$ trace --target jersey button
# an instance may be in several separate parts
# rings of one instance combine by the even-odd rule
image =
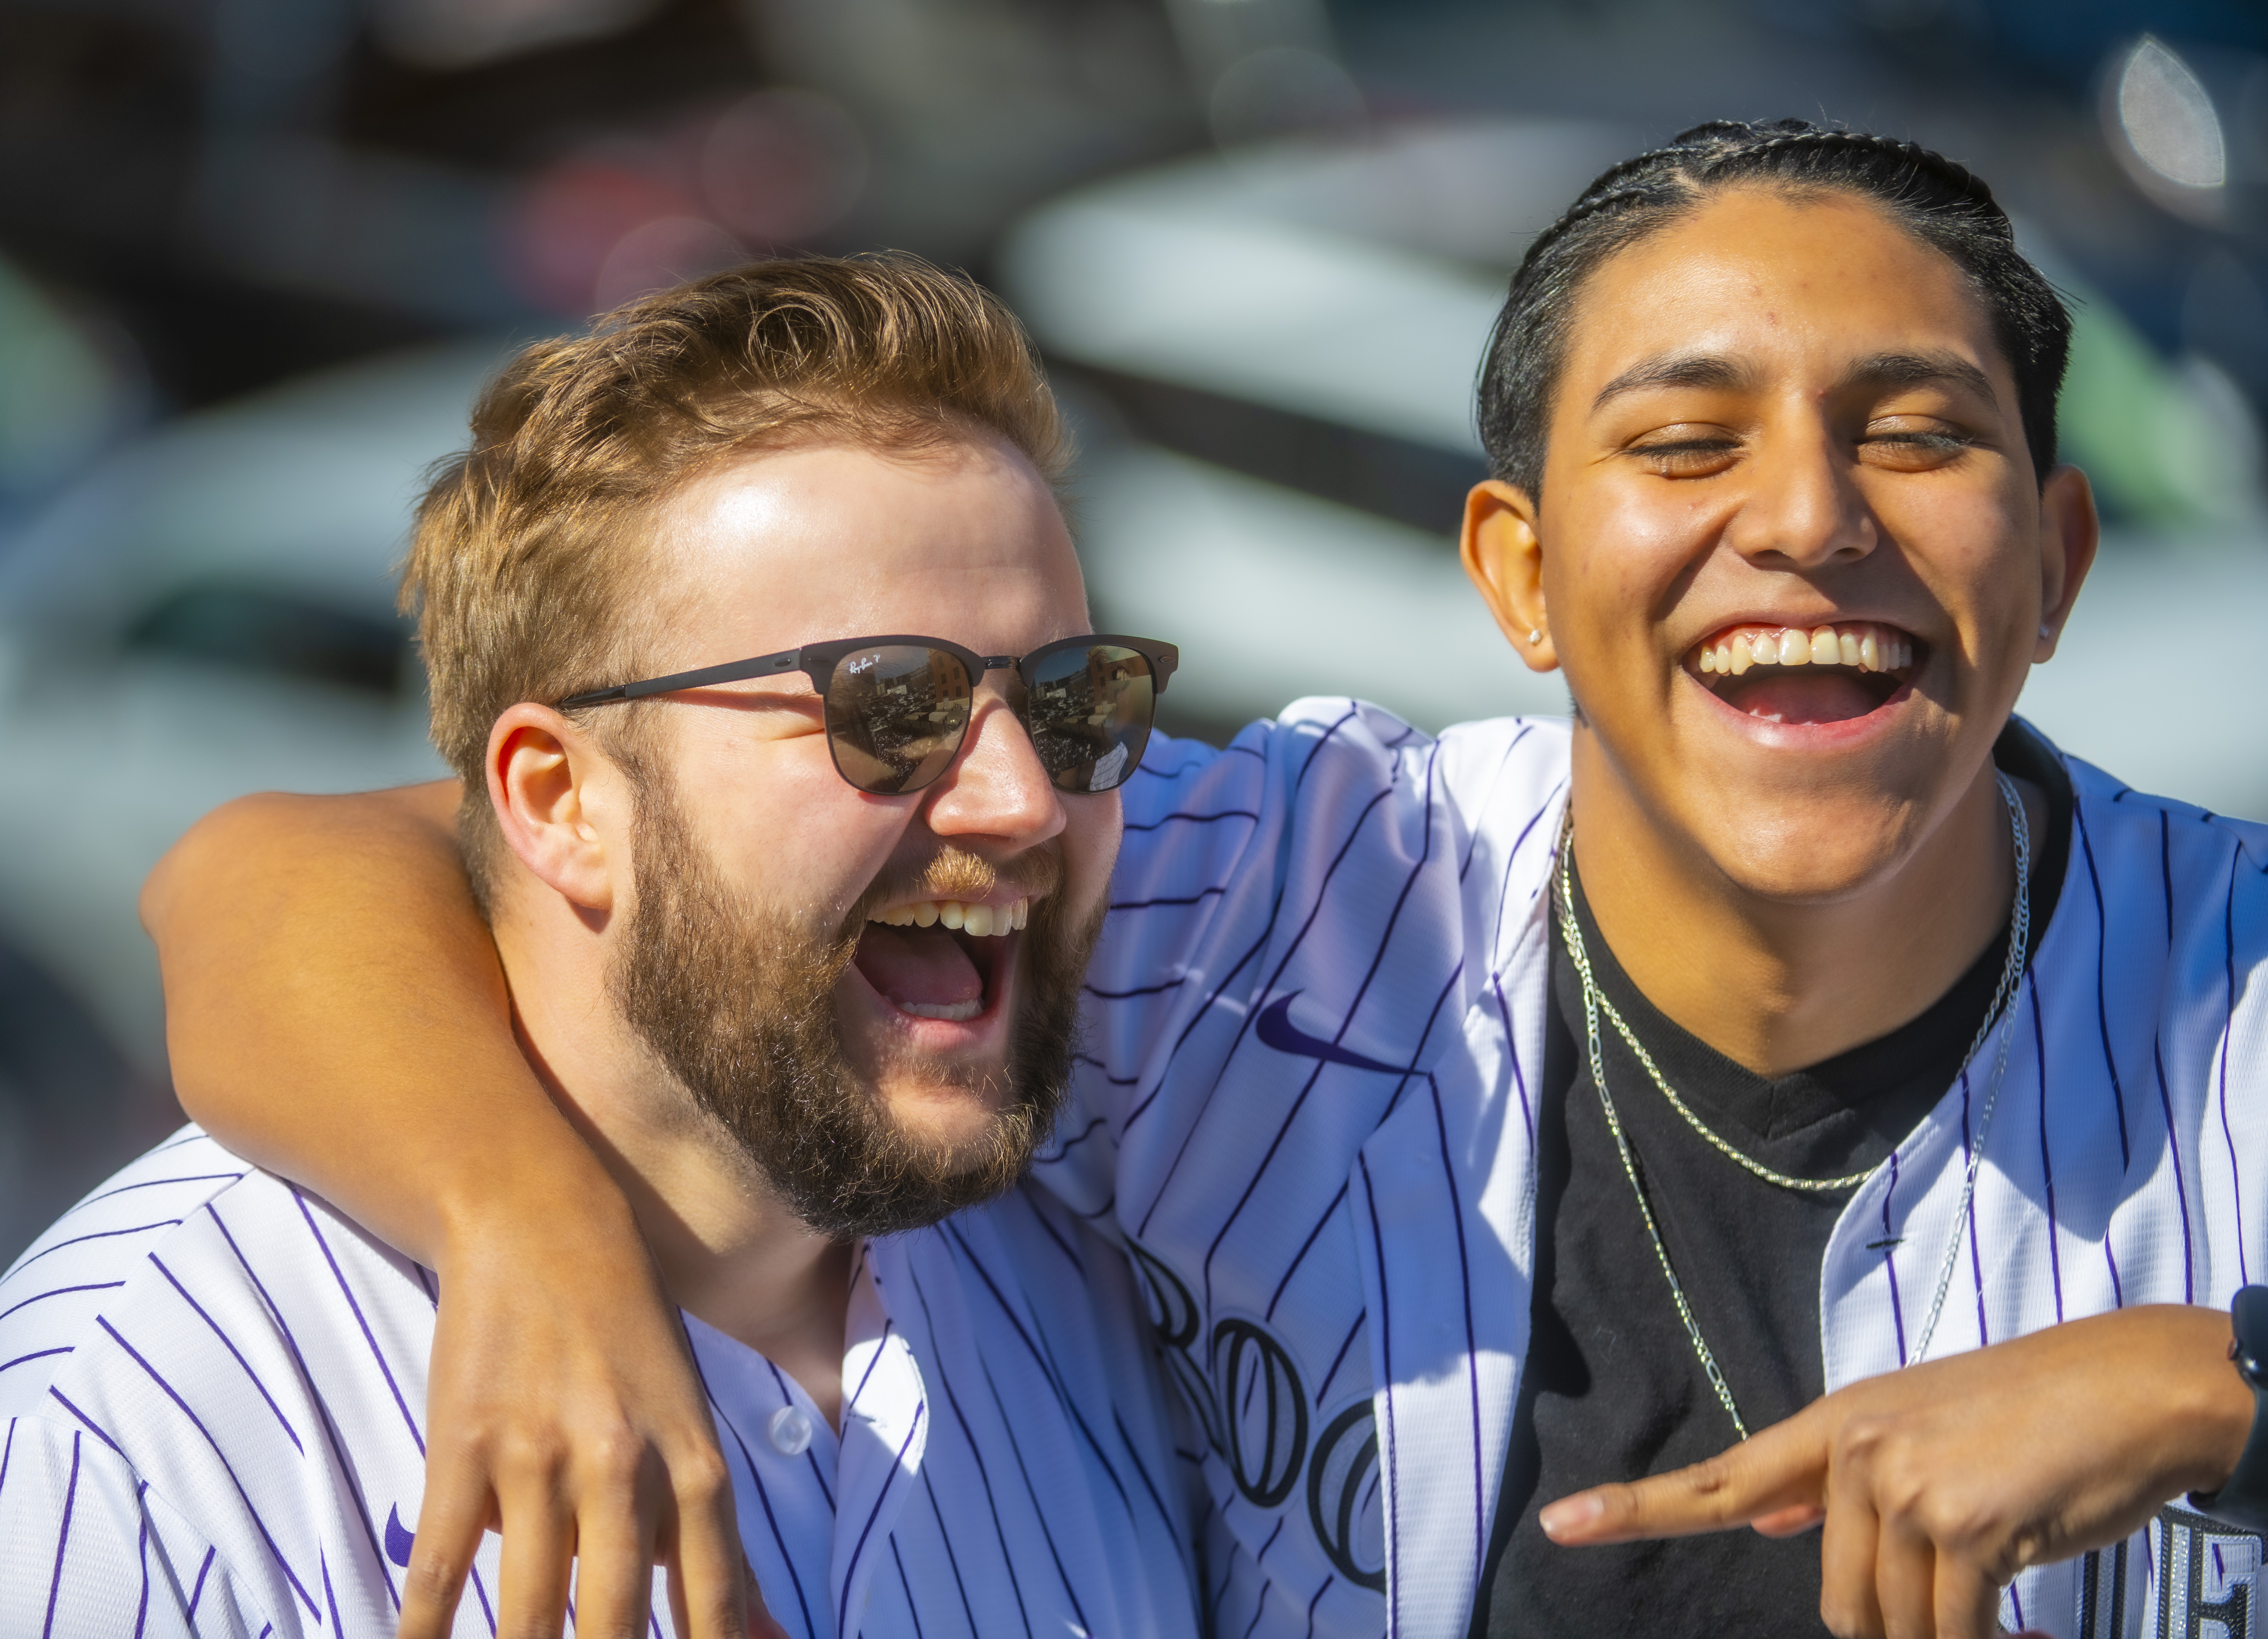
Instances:
[[[812,1422],[806,1414],[796,1407],[789,1406],[781,1408],[773,1415],[769,1422],[769,1437],[776,1450],[784,1457],[793,1458],[803,1454],[810,1444],[813,1435]]]

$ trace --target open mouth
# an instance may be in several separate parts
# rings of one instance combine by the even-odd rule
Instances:
[[[1927,649],[1908,633],[1879,622],[1846,622],[1805,628],[1747,624],[1727,628],[1697,647],[1688,657],[1690,673],[1734,710],[1763,721],[1790,724],[1840,723],[1864,717],[1887,705],[1908,686]]]
[[[1034,902],[1029,897],[1000,903],[974,903],[952,900],[924,900],[879,909],[872,914],[855,955],[855,964],[872,988],[901,1012],[920,1018],[966,1024],[988,1013],[1005,987],[1012,957]]]

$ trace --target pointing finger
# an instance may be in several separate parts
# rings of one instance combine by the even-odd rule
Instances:
[[[1794,1536],[1819,1526],[1825,1518],[1825,1508],[1806,1502],[1786,1509],[1759,1514],[1749,1521],[1751,1527],[1760,1534],[1771,1538],[1780,1538]]]
[[[1774,1524],[1822,1503],[1828,1451],[1818,1420],[1807,1411],[1703,1463],[1632,1483],[1598,1487],[1555,1502],[1543,1510],[1538,1521],[1552,1541],[1566,1546],[1588,1546],[1722,1530],[1764,1518]]]

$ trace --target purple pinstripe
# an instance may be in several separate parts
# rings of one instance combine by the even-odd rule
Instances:
[[[153,1252],[150,1260],[212,1332],[236,1361],[274,1415],[296,1449],[304,1456],[306,1448],[280,1407],[234,1342]]]
[[[355,1516],[362,1524],[366,1540],[394,1608],[399,1612],[401,1596],[394,1583],[392,1565],[379,1540],[377,1524],[359,1485],[354,1466],[348,1463],[342,1438],[324,1400],[314,1386],[313,1375],[295,1335],[276,1301],[254,1270],[214,1203],[207,1202],[204,1209],[279,1330],[302,1386],[316,1407],[337,1473],[343,1476],[353,1497]]]
[[[153,1230],[178,1226],[182,1220],[170,1219],[146,1224],[109,1231],[97,1231],[63,1240],[22,1259],[7,1272],[11,1275],[54,1253],[90,1241],[144,1232]]]
[[[2050,1122],[2048,1117],[2048,1086],[2042,1009],[2034,973],[2027,966],[2024,981],[2030,998],[2037,1074],[2040,1121],[2040,1143],[2048,1227],[2048,1246],[2057,1321],[2060,1324],[2065,1320],[2065,1304],[2058,1246],[2059,1234],[2050,1145]]]
[[[144,1481],[136,1488],[136,1501],[145,1508],[137,1523],[137,1559],[141,1582],[133,1639],[140,1639],[145,1629],[150,1596],[150,1582],[148,1560],[149,1525],[146,1506],[147,1482]]]
[[[141,1181],[122,1186],[89,1196],[79,1204],[83,1207],[124,1194],[148,1188],[194,1182],[221,1181],[238,1181],[246,1175],[243,1171],[232,1172],[186,1176]]]
[[[75,1430],[72,1436],[72,1460],[57,1542],[41,1639],[48,1639],[52,1633],[60,1590],[61,1577],[72,1520],[80,1463],[80,1435]]]
[[[0,1371],[4,1371],[15,1366],[40,1359],[72,1353],[71,1346],[60,1346],[30,1353],[0,1363]]]
[[[1470,812],[1477,813],[1485,812],[1506,769],[1510,764],[1513,752],[1533,730],[1524,723],[1518,734],[1506,746],[1491,775],[1489,786]],[[1469,872],[1483,834],[1481,827],[1476,827],[1458,872],[1459,881],[1462,881]]]
[[[1891,1223],[1892,1202],[1899,1180],[1899,1158],[1895,1148],[1889,1156],[1889,1179],[1884,1191],[1881,1206],[1881,1224],[1884,1237],[1883,1260],[1889,1280],[1899,1363],[1905,1366],[1908,1358],[1899,1283],[1895,1260],[1896,1243]]]
[[[303,1193],[295,1187],[291,1191],[292,1199],[330,1270],[356,1320],[372,1356],[377,1364],[421,1456],[426,1455],[426,1448],[421,1431],[382,1350],[379,1347],[366,1319],[328,1244],[313,1218]]]
[[[1373,1232],[1373,1253],[1381,1273],[1380,1286],[1380,1346],[1383,1380],[1390,1385],[1394,1380],[1391,1354],[1390,1308],[1383,1274],[1387,1266],[1381,1231],[1378,1226],[1373,1188],[1366,1158],[1358,1153],[1357,1165],[1362,1177]],[[1395,1397],[1390,1392],[1385,1396],[1387,1423],[1381,1466],[1388,1468],[1388,1507],[1386,1514],[1390,1525],[1400,1518],[1398,1478],[1394,1459],[1395,1450]],[[1388,1574],[1388,1635],[1398,1635],[1400,1628],[1400,1578]],[[1388,1566],[1395,1566],[1400,1561],[1398,1532],[1389,1528]]]
[[[855,1578],[873,1530],[892,1487],[903,1469],[904,1458],[922,1424],[926,1412],[926,1406],[917,1407],[905,1439],[899,1449],[890,1477],[878,1495],[854,1547],[849,1568],[843,1580],[843,1599],[837,1608],[837,1635],[844,1635],[849,1632],[848,1599],[851,1583]]]
[[[692,1356],[696,1371],[702,1381],[704,1395],[719,1426],[731,1436],[742,1458],[793,1587],[807,1637],[815,1634],[808,1603],[792,1556],[788,1550],[770,1497],[748,1446],[740,1431],[710,1388],[696,1352]]]
[[[1513,866],[1523,846],[1538,824],[1559,805],[1559,794],[1566,787],[1564,780],[1553,785],[1543,803],[1523,826],[1506,856],[1504,875],[1499,889],[1496,923],[1491,932],[1489,948],[1493,952],[1500,948]],[[1543,879],[1548,881],[1550,872],[1545,872]],[[1553,850],[1556,855],[1556,832]]]
[[[939,1371],[939,1382],[972,1459],[991,1516],[1003,1561],[1017,1602],[1019,1616],[1027,1639],[1033,1639],[1033,1631],[1015,1562],[1000,1515],[988,1466],[970,1431],[968,1419],[948,1376]],[[930,1310],[926,1293],[917,1279],[912,1282],[916,1300],[924,1312],[924,1320],[934,1335],[935,1321]]]
[[[47,1290],[21,1300],[4,1310],[0,1310],[0,1320],[33,1304],[52,1297],[92,1290],[118,1289],[126,1283],[122,1281],[85,1283]]]
[[[2234,900],[2237,866],[2242,849],[2232,846],[2229,870],[2229,883],[2224,907],[2224,931],[2226,942],[2227,1012],[2221,1036],[2218,1075],[2218,1101],[2220,1123],[2230,1158],[2230,1173],[2241,1283],[2250,1283],[2248,1249],[2245,1243],[2241,1171],[2228,1115],[2228,1060],[2236,1000],[2234,927]]]
[[[2182,1228],[2184,1255],[2184,1303],[2194,1303],[2196,1260],[2186,1187],[2183,1171],[2179,1139],[2165,1075],[2161,1039],[2154,1033],[2153,1047],[2154,1066],[2165,1122],[2169,1153],[2174,1171]]]
[[[1431,1091],[1444,1176],[1448,1190],[1452,1220],[1456,1231],[1465,1337],[1464,1368],[1468,1381],[1471,1426],[1476,1430],[1481,1427],[1476,1338],[1473,1318],[1471,1269],[1462,1208],[1438,1083],[1431,1074],[1425,1077]],[[1482,1535],[1483,1521],[1487,1518],[1488,1503],[1483,1459],[1477,1439],[1470,1444],[1473,1466],[1475,1555],[1476,1566],[1484,1562],[1486,1544]]]
[[[284,1557],[217,1441],[205,1423],[150,1362],[104,1318],[97,1322],[181,1411],[210,1446],[239,1496],[246,1511],[279,1568],[312,1614],[320,1615],[317,1606]]]

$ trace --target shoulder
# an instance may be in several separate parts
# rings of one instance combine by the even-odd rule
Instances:
[[[1167,823],[1205,823],[1233,812],[1259,821],[1263,808],[1325,805],[1351,795],[1368,796],[1381,781],[1393,781],[1401,771],[1431,762],[1436,742],[1382,708],[1344,697],[1315,697],[1296,701],[1274,719],[1251,723],[1224,748],[1156,735],[1136,776],[1125,788],[1126,826],[1130,834],[1147,832]]]
[[[117,1173],[40,1238],[0,1283],[0,1414],[77,1455],[82,1493],[73,1504],[70,1485],[27,1503],[35,1521],[85,1503],[92,1484],[202,1541],[231,1571],[241,1595],[276,1617],[319,1626],[331,1599],[368,1616],[387,1607],[398,1570],[384,1547],[388,1519],[415,1517],[423,1479],[422,1407],[434,1310],[430,1277],[324,1204],[192,1130]]]
[[[2268,964],[2268,826],[2221,815],[2178,799],[2139,791],[2084,761],[2066,755],[2062,759],[2073,787],[2073,861],[2066,873],[2066,900],[2078,885],[2106,908],[2124,900],[2157,914],[2169,948],[2202,941],[2218,945],[2228,960],[2241,967]]]
[[[151,1254],[178,1238],[185,1224],[208,1204],[240,1187],[254,1169],[193,1126],[184,1129],[105,1180],[32,1243],[0,1280],[0,1413],[38,1401],[62,1361],[98,1330],[100,1315],[119,1305],[127,1288],[150,1268]]]
[[[320,1201],[191,1129],[152,1150],[105,1182],[34,1242],[0,1283],[0,1414],[55,1415],[58,1396],[71,1395],[83,1412],[98,1400],[114,1403],[123,1422],[102,1426],[103,1437],[136,1463],[136,1440],[178,1441],[189,1384],[202,1381],[214,1407],[254,1407],[286,1424],[294,1399],[312,1407],[327,1374],[366,1366],[374,1381],[422,1380],[437,1297],[431,1277]]]
[[[1177,966],[1204,937],[1221,930],[1221,899],[1255,892],[1271,898],[1279,886],[1331,866],[1346,852],[1424,855],[1427,835],[1447,812],[1438,773],[1438,743],[1384,710],[1354,700],[1320,698],[1297,701],[1275,719],[1251,724],[1224,749],[1158,736],[1123,795],[1124,835],[1114,878],[1112,929],[1095,970],[1108,976],[1129,962],[1140,968]]]
[[[0,1632],[13,1634],[209,1633],[298,1635],[307,1631],[296,1610],[270,1609],[213,1542],[184,1518],[127,1460],[90,1430],[55,1419],[20,1415],[4,1421],[0,1446]]]
[[[1476,829],[1496,828],[1533,812],[1535,803],[1555,794],[1566,783],[1573,725],[1565,718],[1552,717],[1514,717],[1464,723],[1445,730],[1440,738],[1443,778],[1459,808]]]
[[[1258,833],[1272,835],[1335,834],[1343,817],[1373,809],[1383,801],[1416,816],[1445,803],[1474,830],[1515,823],[1565,783],[1571,731],[1565,718],[1510,717],[1464,723],[1432,737],[1381,708],[1346,697],[1310,697],[1295,702],[1276,718],[1252,723],[1225,748],[1158,735],[1123,795],[1129,852],[1244,846]]]

